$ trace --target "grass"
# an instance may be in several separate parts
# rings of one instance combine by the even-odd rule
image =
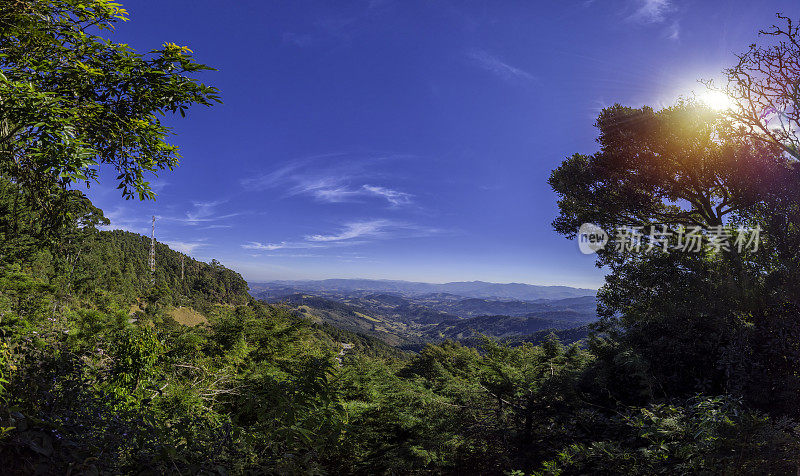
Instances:
[[[192,327],[201,324],[206,324],[208,321],[204,315],[191,308],[182,306],[173,309],[168,312],[171,317],[180,324]]]

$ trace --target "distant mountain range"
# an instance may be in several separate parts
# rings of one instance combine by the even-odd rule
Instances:
[[[595,296],[597,290],[560,286],[542,286],[518,283],[493,283],[480,281],[462,282],[454,282],[441,284],[388,280],[348,279],[329,279],[325,280],[255,282],[250,283],[251,293],[263,297],[277,297],[300,293],[307,293],[319,295],[328,294],[389,293],[413,297],[435,294],[444,295],[450,294],[461,297],[500,300],[528,301],[554,300],[590,296]]]
[[[482,334],[508,342],[540,341],[551,329],[570,339],[580,339],[588,332],[586,325],[596,320],[596,299],[593,291],[564,287],[549,287],[513,284],[509,285],[477,282],[467,283],[450,283],[442,285],[396,281],[350,280],[327,280],[319,281],[251,283],[251,293],[259,299],[290,308],[300,316],[317,323],[330,325],[343,330],[379,339],[390,345],[404,349],[415,349],[426,343],[450,339],[473,344],[479,343]],[[511,299],[507,296],[523,296],[529,300]],[[491,295],[487,297],[471,297],[465,295]],[[559,296],[555,299],[547,299],[542,296]],[[565,294],[580,296],[559,298]],[[454,294],[443,290],[461,293]]]

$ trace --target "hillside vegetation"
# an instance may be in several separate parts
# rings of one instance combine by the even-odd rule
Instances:
[[[180,254],[158,244],[154,286],[147,268],[148,238],[131,233],[97,231],[107,220],[75,186],[96,183],[101,170],[113,171],[123,197],[155,198],[146,178],[178,165],[178,148],[165,141],[172,131],[160,117],[219,102],[218,91],[194,78],[208,67],[194,61],[191,49],[170,43],[144,54],[101,36],[128,19],[120,5],[106,0],[15,0],[0,3],[0,426],[0,461],[3,474],[466,474],[553,475],[618,474],[797,474],[800,469],[800,227],[799,118],[783,131],[765,126],[760,108],[735,119],[688,101],[660,111],[615,105],[603,110],[597,121],[600,150],[590,155],[570,155],[548,180],[560,201],[554,229],[571,239],[584,221],[612,230],[617,226],[702,225],[707,230],[729,224],[760,228],[765,236],[758,248],[666,252],[680,244],[677,234],[642,252],[611,246],[598,251],[598,264],[608,267],[607,283],[597,294],[599,322],[558,333],[575,344],[564,345],[556,334],[536,334],[531,343],[510,334],[537,328],[526,311],[499,319],[453,315],[451,297],[420,297],[427,305],[369,291],[373,315],[345,302],[313,301],[307,315],[255,300],[241,276],[217,262],[203,263],[186,258],[186,275],[180,279]],[[737,99],[796,104],[800,37],[796,24],[783,17],[784,29],[773,27],[768,38],[785,40],[772,47],[756,46],[729,72]],[[472,346],[445,339],[404,352],[377,339],[404,327],[423,334],[432,328],[442,337],[457,336]],[[174,321],[171,310],[191,307],[209,322],[189,327]],[[504,341],[470,334],[468,322],[484,324]],[[568,320],[586,303],[569,301],[559,315]],[[457,306],[481,310],[488,304],[470,301]],[[474,290],[474,283],[442,292]]]
[[[747,464],[793,469],[797,442],[783,425],[729,397],[691,396],[665,403],[644,360],[612,339],[594,337],[583,346],[563,346],[556,336],[527,337],[540,345],[510,340],[503,344],[473,337],[464,342],[481,351],[446,341],[437,345],[411,345],[418,353],[406,354],[366,335],[345,330],[254,301],[238,274],[219,265],[192,262],[198,277],[180,281],[179,254],[159,246],[159,285],[149,288],[146,280],[125,273],[124,255],[135,269],[145,262],[149,243],[145,237],[123,232],[99,232],[84,220],[69,225],[63,234],[93,244],[74,256],[63,256],[76,271],[69,276],[53,270],[64,269],[50,249],[65,247],[59,240],[2,267],[3,397],[1,455],[10,473],[27,473],[41,467],[54,474],[69,470],[110,472],[169,471],[185,473],[300,472],[363,473],[386,472],[496,472],[515,468],[528,472],[559,464],[578,468],[613,467],[624,457],[632,472],[668,468],[689,471]],[[176,302],[204,308],[209,324],[185,327],[170,317]],[[588,336],[585,331],[562,334],[570,342]],[[131,322],[127,316],[133,301],[142,309]],[[341,313],[343,304],[326,301],[331,312]],[[214,291],[194,290],[201,278]],[[372,321],[347,308],[350,317]],[[75,196],[93,214],[98,216],[85,199]],[[106,260],[118,255],[118,267]],[[638,436],[646,429],[653,437]]]

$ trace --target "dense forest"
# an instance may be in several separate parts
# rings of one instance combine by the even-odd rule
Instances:
[[[764,102],[734,118],[690,101],[659,111],[612,106],[597,119],[600,151],[567,158],[549,180],[560,201],[555,231],[573,238],[581,223],[592,222],[608,230],[621,226],[746,226],[763,230],[759,249],[703,249],[699,252],[665,252],[680,239],[676,233],[644,253],[608,245],[596,258],[610,273],[598,296],[601,319],[580,342],[564,346],[555,335],[513,345],[486,338],[470,347],[449,341],[405,353],[371,337],[317,323],[253,299],[243,278],[216,262],[201,263],[158,244],[153,286],[147,260],[150,239],[131,233],[98,231],[108,221],[74,185],[95,180],[100,169],[116,170],[123,196],[153,198],[146,176],[177,166],[178,149],[164,141],[170,132],[158,117],[218,101],[218,91],[191,78],[206,66],[194,62],[190,49],[169,43],[145,56],[89,32],[92,27],[111,28],[127,17],[121,6],[106,0],[13,0],[0,3],[0,442],[0,460],[4,474],[477,474],[549,475],[590,474],[796,474],[800,469],[800,275],[800,182],[796,108],[800,33],[788,18],[768,32],[777,45],[752,47],[727,74],[732,99]],[[206,316],[206,324],[184,326],[169,314],[177,306],[191,307]],[[780,103],[788,129],[763,128],[763,108]]]

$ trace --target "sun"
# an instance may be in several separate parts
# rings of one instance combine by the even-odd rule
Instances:
[[[723,111],[732,109],[734,106],[733,100],[726,94],[720,91],[712,90],[706,90],[698,95],[698,100],[710,108],[716,111]]]

